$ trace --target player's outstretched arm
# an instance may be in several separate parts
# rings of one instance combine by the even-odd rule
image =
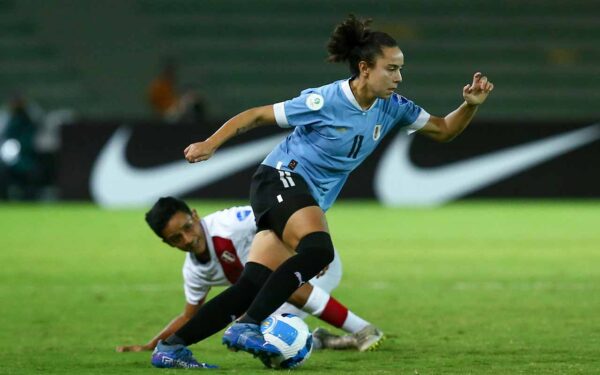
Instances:
[[[220,146],[232,137],[245,132],[253,128],[265,125],[271,125],[276,124],[273,105],[257,107],[245,111],[233,117],[224,124],[210,137],[204,141],[191,144],[184,150],[185,159],[191,163],[202,161],[209,159]]]
[[[192,318],[201,306],[201,304],[195,304],[186,303],[184,312],[172,320],[166,327],[147,343],[142,345],[125,345],[116,347],[116,352],[131,352],[150,351],[154,349],[158,343],[159,340],[163,340],[165,339],[175,332]]]
[[[460,134],[469,124],[477,111],[478,106],[484,102],[489,94],[493,90],[494,86],[487,78],[479,72],[474,74],[472,83],[466,85],[463,89],[463,94],[464,102],[455,110],[443,118],[431,116],[428,123],[418,132],[440,142],[446,142],[450,141]]]

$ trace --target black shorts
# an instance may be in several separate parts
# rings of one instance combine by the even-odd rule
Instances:
[[[310,206],[319,206],[310,193],[308,186],[303,177],[295,173],[276,169],[272,167],[261,164],[253,176],[250,191],[250,201],[255,217],[256,224],[259,231],[267,229],[272,230],[281,238],[286,224],[290,216],[299,209]]]

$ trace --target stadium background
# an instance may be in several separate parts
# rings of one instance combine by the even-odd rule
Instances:
[[[445,113],[457,103],[456,90],[475,70],[487,71],[502,87],[480,115],[491,119],[593,119],[598,117],[597,99],[600,82],[597,17],[598,3],[591,1],[421,1],[309,1],[293,2],[229,0],[225,1],[139,0],[104,2],[58,0],[51,2],[4,0],[0,4],[2,23],[2,73],[0,81],[3,96],[11,88],[21,88],[48,109],[72,108],[89,117],[147,116],[148,110],[143,93],[163,56],[174,56],[180,61],[182,78],[206,90],[212,114],[219,118],[233,115],[243,108],[293,97],[302,89],[345,77],[348,69],[342,65],[322,63],[327,55],[324,47],[333,25],[349,12],[375,18],[375,26],[395,36],[406,53],[405,81],[402,86],[403,94],[427,106],[431,113]]]
[[[494,96],[476,116],[480,128],[453,144],[429,152],[429,145],[418,147],[422,140],[411,150],[412,160],[425,166],[462,157],[502,148],[594,123],[599,116],[600,69],[597,64],[599,57],[598,4],[590,1],[480,1],[476,2],[454,1],[330,1],[275,2],[271,1],[160,1],[142,0],[113,2],[1,0],[0,97],[5,98],[18,91],[33,103],[41,130],[36,140],[49,173],[39,197],[50,199],[88,200],[93,161],[73,157],[91,152],[89,141],[108,140],[106,136],[122,125],[137,128],[127,153],[132,165],[149,166],[179,159],[179,151],[192,140],[202,139],[228,118],[244,108],[276,102],[295,96],[303,89],[348,76],[346,65],[324,63],[326,39],[337,21],[349,12],[375,18],[375,26],[396,37],[407,56],[401,93],[425,107],[430,113],[443,115],[460,104],[460,89],[475,71],[484,71],[498,84]],[[504,185],[491,192],[473,192],[475,196],[598,196],[599,182],[593,166],[599,159],[597,143],[579,148],[566,159],[558,159],[517,183],[503,177]],[[167,127],[149,108],[146,91],[166,57],[177,61],[179,84],[200,91],[206,104],[206,119],[201,123]],[[246,190],[223,189],[222,182],[206,189],[191,189],[186,193],[192,197],[245,198]],[[373,191],[348,188],[343,192],[349,197],[373,197]],[[252,171],[250,167],[229,185],[242,186]],[[6,111],[0,115],[0,129],[7,118]],[[99,154],[103,143],[95,144],[93,153]],[[255,132],[243,141],[264,135]],[[361,169],[374,170],[373,164]],[[104,127],[86,126],[101,123]]]
[[[411,160],[420,167],[434,167],[595,125],[586,143],[461,196],[473,199],[429,209],[385,208],[374,202],[373,176],[385,145],[356,172],[331,215],[336,243],[344,249],[345,276],[338,295],[392,334],[388,346],[371,357],[342,353],[315,355],[306,371],[332,373],[356,370],[390,373],[598,373],[598,361],[599,257],[600,189],[598,123],[600,115],[600,5],[593,1],[354,1],[199,1],[183,0],[75,1],[0,0],[0,98],[5,101],[16,91],[27,97],[40,131],[35,142],[49,172],[35,197],[39,203],[0,202],[1,326],[3,330],[0,373],[131,373],[148,370],[147,355],[120,356],[112,353],[113,345],[146,341],[181,309],[180,258],[164,250],[145,227],[142,217],[147,204],[107,211],[93,204],[89,178],[100,150],[120,127],[134,130],[125,155],[133,166],[147,168],[178,160],[185,145],[212,132],[224,120],[245,108],[290,99],[301,90],[348,76],[346,66],[325,63],[325,44],[333,26],[349,13],[375,18],[374,26],[396,37],[407,58],[400,92],[435,114],[443,115],[460,104],[460,89],[476,70],[488,74],[497,87],[468,131],[453,143],[439,146],[417,137],[411,148]],[[180,82],[203,93],[209,117],[203,124],[167,124],[153,115],[146,101],[146,88],[166,56],[178,61]],[[233,204],[243,204],[252,166],[220,181],[184,192],[202,214]],[[260,367],[244,357],[223,353],[216,338],[201,348],[211,360],[249,374]],[[231,143],[234,147],[271,134],[273,129],[249,134]],[[4,109],[0,113],[0,134],[10,114]],[[363,250],[377,248],[366,260]]]

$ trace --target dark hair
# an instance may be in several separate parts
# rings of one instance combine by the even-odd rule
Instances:
[[[383,32],[370,30],[369,26],[373,19],[359,20],[351,13],[346,20],[337,25],[330,37],[327,47],[329,55],[326,61],[333,62],[339,62],[348,61],[349,67],[352,74],[356,76],[359,74],[358,62],[363,61],[367,62],[370,66],[374,65],[376,57],[382,55],[382,47],[394,47],[398,45],[394,38]]]
[[[162,232],[168,222],[176,212],[183,212],[191,215],[192,212],[186,203],[183,201],[173,197],[161,197],[145,215],[145,220],[151,228],[159,237],[163,238]]]

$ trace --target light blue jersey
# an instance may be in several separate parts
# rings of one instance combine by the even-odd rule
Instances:
[[[398,126],[409,134],[422,128],[428,122],[429,114],[411,101],[397,94],[393,94],[389,99],[377,99],[368,110],[361,109],[350,88],[349,80],[342,80],[317,88],[304,90],[299,97],[273,105],[277,124],[282,127],[294,127],[294,131],[273,150],[262,163],[275,168],[300,174],[306,181],[313,196],[321,208],[325,211],[333,204],[348,176],[372,152],[382,139],[393,127]]]

